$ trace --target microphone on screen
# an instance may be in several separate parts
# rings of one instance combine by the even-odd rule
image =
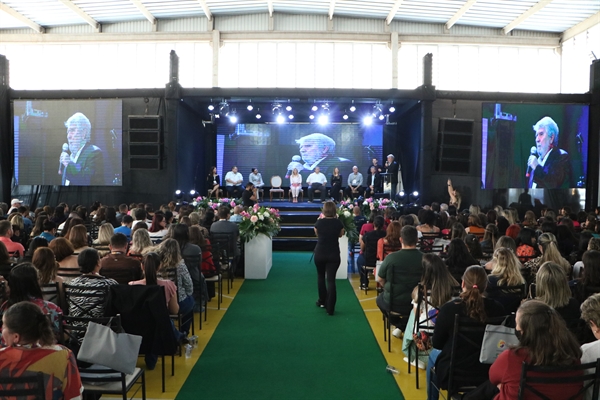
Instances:
[[[537,150],[536,146],[532,146],[530,150],[530,155],[532,156],[536,156],[537,154]],[[531,173],[532,169],[529,165],[527,168],[526,177],[529,178]]]
[[[62,175],[63,172],[65,167],[61,160],[62,160],[63,156],[63,154],[67,156],[68,156],[68,153],[69,147],[67,143],[63,143],[62,148],[62,152],[59,159],[59,167],[58,174]]]

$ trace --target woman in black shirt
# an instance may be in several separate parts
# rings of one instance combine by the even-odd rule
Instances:
[[[220,179],[220,178],[217,172],[217,167],[213,166],[210,171],[210,172],[207,177],[207,186],[210,190],[208,196],[209,198],[213,196],[213,195],[217,198],[219,197]]]
[[[314,230],[318,238],[314,253],[314,259],[317,270],[318,278],[318,288],[319,298],[316,303],[318,307],[326,308],[328,314],[333,316],[336,300],[336,273],[341,261],[338,240],[344,233],[344,229],[341,222],[337,217],[337,210],[334,202],[328,200],[323,207],[323,212],[324,218],[318,219],[315,225]]]
[[[331,197],[335,200],[333,201],[339,202],[341,199],[340,191],[342,188],[342,176],[339,171],[338,167],[334,168],[333,173],[331,177],[331,186],[332,184],[331,193]]]

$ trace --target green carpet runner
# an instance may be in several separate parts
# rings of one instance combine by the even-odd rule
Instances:
[[[309,261],[311,252],[274,252],[273,267],[267,280],[246,280],[178,395],[177,399],[362,399],[403,399],[392,375],[385,371],[386,363],[352,288],[348,281],[337,280],[338,295],[335,316],[328,316],[324,309],[316,307],[317,294],[316,269]]]

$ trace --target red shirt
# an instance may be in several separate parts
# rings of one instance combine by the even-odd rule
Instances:
[[[25,253],[25,249],[24,248],[20,243],[14,242],[9,238],[5,237],[0,237],[0,241],[6,246],[8,252],[10,253],[17,252],[19,253],[19,257],[23,257]]]
[[[523,362],[527,360],[528,356],[528,352],[524,349],[514,350],[510,349],[501,353],[490,368],[489,373],[490,382],[494,385],[502,384],[500,392],[493,400],[513,400],[518,398],[521,371]],[[575,395],[582,387],[582,383],[576,383],[572,384],[555,385],[535,384],[531,385],[543,394],[551,398],[568,398]],[[526,390],[523,400],[538,399],[531,391]]]

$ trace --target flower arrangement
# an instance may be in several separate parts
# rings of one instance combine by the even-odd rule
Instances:
[[[244,242],[247,242],[256,236],[261,233],[266,235],[272,238],[274,236],[281,230],[280,225],[281,220],[278,209],[270,208],[256,204],[252,207],[240,214],[243,218],[239,226],[240,236]]]
[[[351,203],[349,206],[340,204],[340,205],[337,209],[337,216],[343,226],[346,237],[347,236],[350,243],[354,243],[358,242],[358,234],[354,220],[352,211],[354,206]],[[319,219],[325,218],[324,214],[321,212]]]
[[[216,211],[220,207],[226,205],[232,208],[242,203],[240,199],[228,199],[230,198],[212,199],[213,198],[198,196],[191,204],[198,209],[206,209],[210,208]]]
[[[372,211],[377,211],[384,212],[388,207],[398,208],[398,204],[391,200],[386,198],[378,199],[374,199],[371,197],[364,200],[361,207],[363,213],[365,217],[369,218]]]

